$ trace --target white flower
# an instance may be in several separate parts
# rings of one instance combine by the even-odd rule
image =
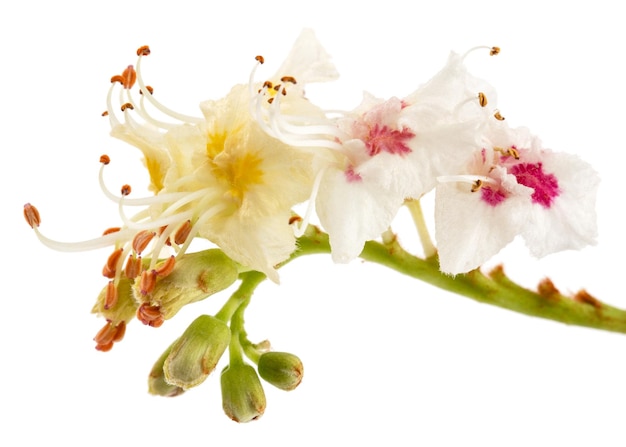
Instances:
[[[519,234],[524,238],[532,254],[538,257],[566,249],[578,249],[595,242],[596,232],[595,200],[599,177],[592,167],[574,155],[543,149],[540,141],[524,128],[511,129],[500,121],[492,120],[486,130],[483,147],[475,152],[474,158],[459,175],[442,176],[436,190],[436,234],[441,270],[451,274],[464,273],[478,267],[498,252]]]

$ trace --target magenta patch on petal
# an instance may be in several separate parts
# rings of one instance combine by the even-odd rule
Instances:
[[[481,194],[481,199],[490,205],[495,207],[504,201],[506,197],[505,193],[500,190],[495,190],[488,186],[480,188]]]
[[[350,166],[344,173],[348,182],[358,182],[362,181],[362,177],[357,173],[354,171],[354,167]]]
[[[402,131],[390,129],[389,127],[376,124],[370,131],[365,143],[369,155],[374,156],[382,152],[387,152],[393,154],[398,154],[403,155],[411,152],[411,149],[406,145],[406,141],[409,140],[415,136],[415,134],[405,127]]]
[[[537,203],[546,208],[550,208],[553,202],[554,198],[558,196],[560,192],[557,179],[553,174],[545,173],[542,167],[542,163],[522,163],[512,166],[509,172],[516,177],[518,183],[534,189],[532,196],[533,203]]]

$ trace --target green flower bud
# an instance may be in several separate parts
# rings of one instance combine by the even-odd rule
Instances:
[[[296,356],[292,354],[284,352],[266,352],[260,356],[258,364],[258,371],[260,376],[266,381],[280,389],[288,391],[296,388],[301,383],[303,375],[303,365],[300,359]]]
[[[202,315],[193,321],[180,338],[171,345],[170,351],[164,361],[163,369],[166,383],[186,389],[196,386],[203,382],[214,369],[225,350],[228,346],[230,341],[230,330],[225,322],[208,315]]]
[[[222,371],[221,378],[222,401],[224,411],[228,417],[237,422],[248,422],[257,419],[263,415],[266,405],[266,401],[264,392],[261,383],[255,370],[252,366],[245,364],[231,364]]]
[[[158,270],[154,271],[153,278],[155,282],[151,285],[148,293],[142,289],[142,281],[135,281],[133,289],[138,302],[148,302],[152,306],[159,308],[162,318],[166,320],[171,318],[185,305],[202,300],[230,286],[237,280],[240,267],[219,249],[210,249],[194,253],[187,253],[176,259],[174,269],[165,276],[161,276]]]
[[[170,384],[165,380],[164,363],[171,351],[173,343],[159,358],[154,365],[149,375],[148,382],[148,389],[150,394],[167,397],[174,397],[183,393],[185,390],[179,386]]]

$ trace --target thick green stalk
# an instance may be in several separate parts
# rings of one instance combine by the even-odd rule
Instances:
[[[480,302],[497,306],[527,315],[558,321],[563,323],[622,333],[626,333],[626,311],[605,304],[583,291],[571,297],[561,294],[548,279],[540,282],[537,293],[512,282],[499,267],[486,275],[477,269],[466,274],[453,277],[440,272],[436,255],[426,259],[421,259],[406,252],[395,240],[384,244],[372,241],[367,242],[360,256],[364,260],[382,265],[445,290],[468,297]],[[299,240],[299,250],[293,257],[316,253],[330,253],[330,248],[327,234],[312,226]]]

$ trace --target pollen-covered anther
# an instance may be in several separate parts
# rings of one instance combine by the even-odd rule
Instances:
[[[124,271],[125,276],[129,279],[135,279],[141,272],[142,264],[142,260],[141,256],[130,255],[127,260]]]
[[[176,259],[174,255],[171,256],[165,261],[158,265],[156,269],[155,268],[156,275],[160,277],[164,277],[170,274],[174,269],[176,261]]]
[[[24,205],[24,216],[27,222],[32,228],[39,227],[41,220],[39,212],[36,207],[28,203]]]
[[[481,107],[485,107],[488,103],[487,97],[486,96],[483,92],[479,92],[478,95],[479,103]]]
[[[281,82],[288,82],[293,84],[297,84],[297,82],[295,78],[291,76],[284,76],[280,78]]]
[[[108,286],[107,284],[106,292],[104,300],[104,309],[107,310],[113,307],[117,304],[118,298],[118,292],[117,287],[113,281],[109,281]]]
[[[481,189],[481,188],[483,184],[482,180],[478,179],[472,184],[471,191],[471,192],[475,192]]]
[[[500,111],[496,111],[494,114],[494,116],[497,120],[502,121],[506,119],[501,115]]]
[[[519,160],[520,157],[519,152],[515,147],[511,147],[507,150],[507,154],[511,156],[517,160]]]
[[[191,221],[187,220],[178,228],[174,236],[174,242],[178,245],[179,245],[183,244],[186,240],[190,233],[192,228]]]
[[[128,196],[131,192],[131,186],[127,184],[126,184],[121,187],[121,194],[124,196]]]
[[[155,289],[157,276],[155,270],[145,270],[141,273],[140,286],[139,284],[140,290],[142,295],[146,295],[150,293]]]
[[[146,85],[145,88],[150,94],[153,94],[154,90],[152,86]],[[139,93],[142,95],[143,95],[143,89],[141,89]]]
[[[102,235],[105,236],[113,233],[118,232],[122,229],[119,227],[110,227],[103,231]]]
[[[136,52],[137,56],[146,56],[150,55],[151,52],[149,46],[145,45],[140,47],[139,47]]]
[[[99,160],[101,164],[107,165],[111,162],[110,157],[106,154],[102,154],[104,155],[101,155]]]
[[[123,252],[123,248],[119,248],[111,253],[108,258],[106,263],[102,271],[103,276],[110,278],[114,278],[116,273],[116,267],[119,260]]]
[[[130,110],[134,110],[134,106],[131,103],[127,102],[128,103],[124,103],[120,108],[122,112],[123,112],[128,109]]]
[[[261,64],[264,64],[264,57],[260,55],[257,55],[255,58],[255,60]]]
[[[141,254],[152,240],[156,234],[154,231],[144,230],[138,232],[133,239],[132,244],[133,249],[136,253]]]
[[[121,74],[123,80],[122,84],[125,89],[131,89],[134,84],[136,80],[137,76],[136,72],[133,66],[129,65],[122,73],[122,76]]]
[[[500,53],[500,47],[494,46],[490,48],[490,56],[494,56]]]
[[[136,314],[137,318],[144,324],[153,327],[159,327],[163,324],[164,320],[159,306],[150,305],[149,303],[143,303],[138,307]]]

